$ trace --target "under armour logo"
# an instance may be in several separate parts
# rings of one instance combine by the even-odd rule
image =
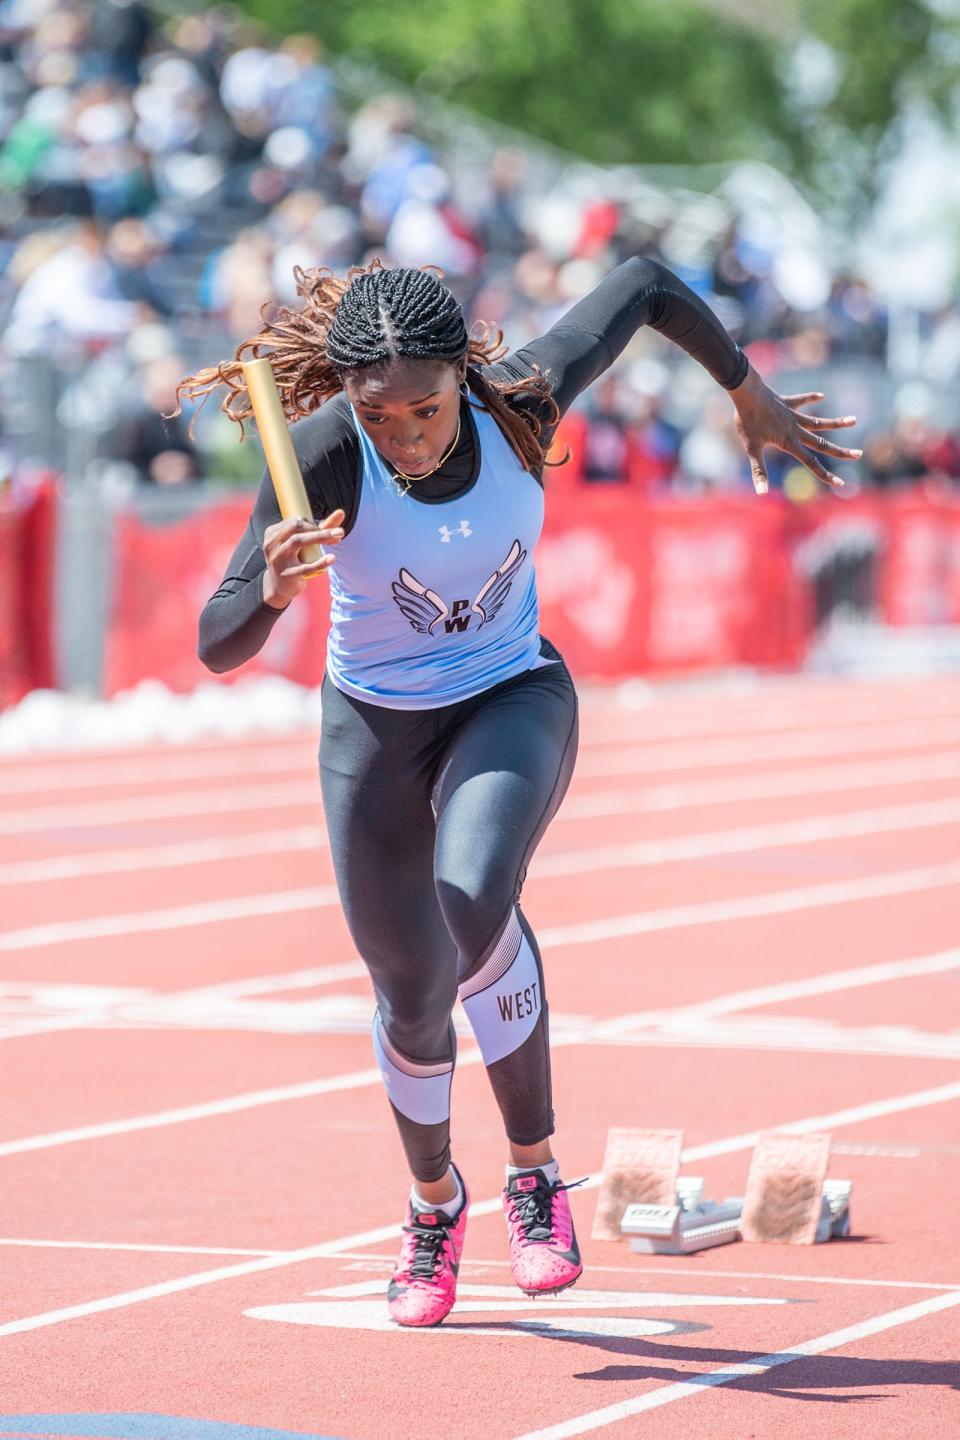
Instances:
[[[451,531],[446,523],[437,529],[440,534],[442,543],[449,543],[453,535],[458,534],[464,537],[468,537],[472,535],[472,531],[468,520],[461,520],[456,530]]]

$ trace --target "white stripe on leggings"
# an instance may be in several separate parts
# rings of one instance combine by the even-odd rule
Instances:
[[[423,1125],[440,1123],[449,1120],[453,1062],[425,1065],[411,1061],[401,1055],[391,1044],[378,1013],[374,1016],[373,1033],[374,1050],[389,1097],[396,1109],[408,1119]]]

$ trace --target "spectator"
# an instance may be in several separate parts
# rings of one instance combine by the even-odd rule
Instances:
[[[620,393],[621,383],[616,372],[607,373],[587,391],[588,403],[584,411],[584,425],[580,441],[581,457],[581,477],[586,484],[622,484],[628,482],[631,466],[631,442]]]
[[[522,194],[528,171],[526,156],[516,147],[504,147],[497,150],[488,168],[485,190],[476,218],[477,235],[486,251],[495,262],[516,258],[530,246],[530,238],[522,220]]]
[[[716,194],[685,230],[676,194],[631,188],[629,174],[561,166],[513,145],[492,148],[485,163],[445,129],[436,144],[424,137],[416,107],[405,96],[377,94],[344,119],[333,72],[317,39],[301,34],[277,41],[231,8],[219,6],[161,21],[143,0],[4,0],[0,5],[0,179],[6,228],[0,243],[0,290],[6,355],[61,367],[43,394],[70,391],[69,414],[111,416],[134,350],[160,333],[191,362],[205,327],[219,326],[228,344],[258,328],[261,306],[294,300],[293,266],[345,268],[375,252],[402,265],[439,264],[477,317],[503,327],[507,345],[548,329],[609,269],[634,252],[662,259],[704,294],[762,371],[823,370],[831,360],[856,363],[867,395],[878,393],[887,354],[888,313],[862,276],[846,270],[827,280],[822,258],[749,208],[734,214],[735,186]],[[568,424],[584,479],[590,484],[628,482],[638,491],[739,489],[747,474],[719,411],[702,413],[685,435],[664,400],[683,371],[647,331]],[[876,484],[907,483],[929,473],[953,484],[960,476],[959,443],[948,418],[919,437],[903,422],[871,441]],[[917,321],[918,374],[950,395],[960,369],[960,306],[955,302]],[[632,383],[637,364],[662,369],[654,389]],[[89,381],[72,374],[78,355],[91,362]],[[773,484],[784,467],[771,457]],[[725,215],[712,238],[706,228]]]
[[[872,294],[863,280],[854,275],[840,274],[833,282],[826,309],[831,354],[835,356],[853,354],[870,355],[882,360],[886,354],[887,332],[887,317],[884,309]]]
[[[137,306],[122,295],[112,268],[104,252],[104,240],[98,225],[91,221],[79,223],[65,234],[63,244],[37,265],[22,286],[14,304],[4,343],[12,353],[23,355],[51,353],[64,341],[92,347],[124,338],[137,317]]]
[[[652,494],[664,490],[671,484],[678,465],[682,435],[681,429],[665,417],[665,397],[661,392],[638,397],[635,419],[631,426],[632,453],[630,459],[630,482],[645,494]]]
[[[429,264],[437,265],[451,280],[473,274],[481,260],[481,246],[461,214],[451,202],[449,183],[442,168],[432,163],[413,166],[407,174],[405,196],[397,208],[386,234],[386,246],[391,258],[397,265],[414,268]]]
[[[123,417],[114,434],[111,446],[112,457],[134,467],[140,483],[164,487],[195,483],[202,478],[202,468],[196,448],[189,436],[187,422],[183,416],[168,418],[177,405],[176,386],[186,367],[180,356],[166,355],[149,362],[139,374],[137,398],[133,408]]]
[[[140,75],[140,63],[154,35],[155,25],[150,11],[137,0],[102,0],[92,8],[87,37],[90,52],[87,59],[88,68],[93,73],[100,69],[104,76],[130,86],[137,85]]]
[[[687,494],[746,492],[750,490],[750,480],[742,449],[734,432],[730,408],[722,397],[712,397],[704,406],[694,426],[684,437],[679,450],[679,464],[678,489]]]
[[[352,132],[352,141],[361,138],[361,145],[347,153],[356,162],[360,148],[368,150],[369,164],[360,195],[361,212],[371,240],[376,244],[384,237],[404,200],[408,198],[410,175],[420,166],[433,164],[435,158],[428,146],[414,134],[415,115],[406,103],[387,100],[379,109],[370,111],[369,118],[373,123],[365,127],[362,114]]]
[[[119,221],[111,227],[107,237],[106,252],[118,293],[123,298],[149,308],[158,315],[170,316],[173,303],[164,289],[164,258],[165,248],[158,237],[142,219],[130,217]]]
[[[910,480],[915,480],[927,473],[927,466],[919,453],[905,441],[901,428],[897,426],[892,429],[879,431],[869,438],[864,447],[863,467],[866,479],[872,488],[884,490]]]

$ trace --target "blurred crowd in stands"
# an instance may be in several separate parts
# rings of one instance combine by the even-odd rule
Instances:
[[[253,481],[262,466],[255,444],[238,445],[235,428],[209,404],[189,435],[186,417],[166,419],[180,375],[223,357],[259,328],[262,305],[294,300],[293,266],[342,268],[378,255],[399,265],[439,264],[470,315],[501,325],[510,346],[543,332],[620,260],[638,252],[662,259],[710,302],[767,377],[833,378],[828,403],[866,419],[861,484],[874,487],[960,482],[960,436],[928,397],[960,373],[960,306],[917,320],[925,371],[905,386],[886,377],[889,314],[858,275],[836,274],[829,295],[807,310],[788,303],[776,255],[756,244],[742,218],[733,217],[692,262],[663,251],[663,230],[611,195],[540,194],[523,146],[494,147],[478,172],[465,178],[407,98],[388,93],[346,103],[318,40],[301,34],[276,43],[226,5],[165,17],[135,0],[1,0],[0,13],[0,437],[4,474],[39,463],[123,485]],[[650,495],[749,489],[749,473],[731,425],[730,402],[689,362],[651,331],[645,331],[568,417],[561,437],[573,456],[561,483],[628,484]],[[813,487],[805,473],[782,456],[773,478],[800,499]]]

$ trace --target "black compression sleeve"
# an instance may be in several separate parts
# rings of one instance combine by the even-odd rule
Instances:
[[[261,483],[260,490],[246,530],[235,550],[219,588],[207,603],[200,617],[198,655],[205,666],[217,674],[235,668],[259,652],[282,612],[263,601],[262,580],[267,566],[261,545],[266,527],[281,519],[271,481],[266,477]]]
[[[697,360],[722,387],[733,390],[746,376],[748,365],[745,355],[708,306],[673,273],[655,261],[636,256],[615,269],[583,299],[576,304],[545,334],[512,354],[497,367],[506,379],[528,374],[535,365],[546,373],[562,416],[575,398],[612,364],[641,325],[651,325]]]

